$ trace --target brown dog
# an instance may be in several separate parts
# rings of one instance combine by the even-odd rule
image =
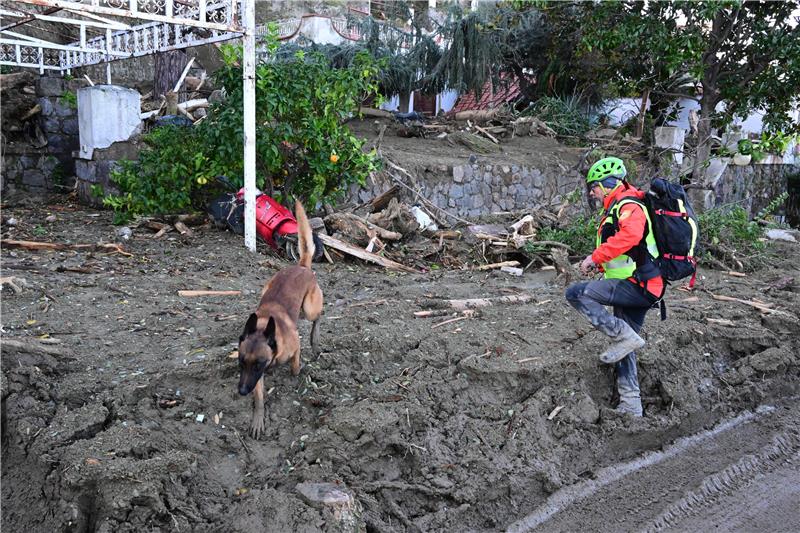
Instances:
[[[311,334],[312,351],[317,355],[318,321],[323,309],[323,296],[311,266],[315,248],[308,218],[300,202],[296,202],[296,214],[300,255],[299,264],[280,271],[273,276],[263,289],[260,303],[255,313],[251,314],[239,339],[239,358],[240,376],[238,391],[242,396],[254,391],[254,406],[250,434],[257,439],[264,429],[264,398],[263,375],[268,368],[291,360],[291,371],[296,377],[300,370],[300,342],[297,325],[301,308],[306,319],[313,322]]]

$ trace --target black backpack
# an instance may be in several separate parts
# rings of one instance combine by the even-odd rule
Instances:
[[[673,183],[661,178],[654,178],[651,183],[649,191],[645,195],[644,203],[647,208],[659,253],[658,257],[655,261],[663,277],[669,281],[676,281],[691,276],[689,287],[694,287],[697,263],[696,256],[696,247],[699,236],[699,227],[697,218],[690,204],[685,189],[678,183]]]

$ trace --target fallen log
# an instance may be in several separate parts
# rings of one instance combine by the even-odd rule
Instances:
[[[372,108],[364,107],[360,107],[359,112],[361,115],[380,118],[393,118],[392,113],[384,110]]]
[[[457,112],[454,117],[456,121],[465,121],[470,120],[478,122],[478,121],[482,122],[490,120],[496,117],[500,110],[498,107],[494,109],[480,110],[469,110]]]
[[[396,270],[413,273],[419,273],[416,269],[366,251],[357,247],[321,233],[317,235],[323,243],[328,247],[335,249],[360,259],[380,265],[391,270]]]
[[[1,240],[0,245],[7,248],[20,248],[30,250],[75,250],[88,249],[96,251],[108,251],[114,253],[118,253],[128,256],[133,256],[124,250],[121,245],[108,243],[88,244],[69,244],[31,241],[13,240]]]
[[[241,290],[178,290],[178,295],[186,297],[213,296],[237,296],[241,294]]]

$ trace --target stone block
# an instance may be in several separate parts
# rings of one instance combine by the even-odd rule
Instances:
[[[474,195],[472,198],[472,207],[475,208],[480,208],[484,206],[484,199],[482,195]]]
[[[41,116],[46,117],[54,114],[55,110],[51,98],[47,97],[41,97],[37,99],[41,109]]]
[[[464,187],[461,185],[453,185],[450,189],[450,196],[451,198],[458,199],[463,198],[464,194]]]
[[[75,159],[75,171],[76,175],[80,181],[84,181],[90,183],[97,183],[96,166],[94,162],[90,160],[80,159]]]
[[[56,158],[52,156],[46,156],[41,158],[39,162],[38,167],[44,174],[48,176],[52,176],[52,175],[60,165],[60,161]]]
[[[46,188],[46,178],[43,172],[37,169],[27,169],[23,172],[22,179],[22,184],[27,187],[32,188]]]
[[[60,117],[67,117],[77,115],[77,109],[72,107],[66,103],[63,98],[58,98],[55,100],[54,107],[55,113]]]
[[[61,130],[64,134],[71,135],[78,135],[79,131],[78,121],[77,117],[71,117],[64,119],[61,125]]]
[[[462,183],[464,178],[464,168],[461,166],[454,166],[452,171],[453,181],[457,183]]]
[[[36,93],[40,96],[60,96],[64,91],[64,80],[60,77],[41,76],[37,79],[36,86]]]
[[[140,108],[141,96],[138,91],[111,85],[99,85],[92,87],[86,87],[78,90],[78,114],[81,158],[90,159],[95,149],[109,147],[115,142],[128,140],[141,130]]]
[[[62,130],[62,125],[61,121],[57,116],[50,116],[42,117],[41,123],[42,131],[45,133],[60,133]]]

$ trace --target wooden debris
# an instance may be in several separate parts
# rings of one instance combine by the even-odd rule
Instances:
[[[377,196],[365,204],[370,210],[373,213],[379,212],[387,207],[391,199],[397,196],[401,190],[399,185],[395,184],[389,189],[383,193]]]
[[[351,242],[366,245],[376,235],[382,239],[392,241],[396,241],[401,240],[404,234],[388,230],[370,221],[350,213],[338,212],[325,217],[325,224],[331,232],[338,232],[347,236]]]
[[[753,307],[766,314],[780,314],[788,316],[795,316],[790,313],[783,311],[772,309],[773,304],[751,300],[745,300],[733,297],[722,295],[716,295],[710,292],[709,293],[713,300],[733,302]]]
[[[9,248],[20,248],[28,250],[77,250],[86,249],[96,251],[105,251],[129,256],[133,255],[124,250],[121,245],[108,243],[88,244],[72,244],[54,243],[33,241],[13,240],[0,240],[0,244],[4,247]]]
[[[731,327],[735,327],[736,325],[734,321],[727,319],[723,319],[708,318],[704,319],[710,324],[714,324],[724,326]]]
[[[444,302],[452,308],[460,311],[502,304],[519,304],[531,302],[534,299],[532,295],[526,294],[512,295],[491,298],[461,299],[455,300],[447,300]]]
[[[417,311],[413,313],[416,318],[425,318],[432,317],[450,315],[451,311],[447,309],[434,309],[436,310],[431,310]]]
[[[524,269],[511,266],[504,266],[500,268],[501,271],[515,276],[522,276],[523,274],[523,270]]]
[[[736,277],[742,277],[740,278],[746,277],[746,274],[742,272],[732,271],[728,270],[725,274],[729,276]]]
[[[174,225],[175,229],[182,235],[189,237],[193,236],[193,232],[182,222],[181,221],[177,221]]]
[[[381,118],[388,118],[390,119],[394,117],[391,112],[379,109],[364,107],[360,107],[359,110],[360,115]]]
[[[485,154],[495,153],[500,150],[499,146],[485,139],[474,134],[462,131],[458,131],[448,135],[447,140],[451,145],[461,144],[474,152]]]
[[[401,235],[411,234],[416,233],[419,229],[419,223],[407,204],[399,202],[397,198],[394,197],[389,199],[387,207],[381,211],[377,213],[370,214],[367,219],[369,223],[381,228]]]
[[[547,418],[549,421],[554,419],[558,414],[565,406],[564,405],[560,405],[556,407],[555,407],[550,413]]]
[[[482,133],[487,137],[493,142],[496,144],[499,144],[499,141],[490,133],[487,130],[476,125],[474,127],[478,132]]]
[[[4,338],[2,343],[5,353],[8,348],[15,348],[21,351],[35,353],[44,353],[50,355],[62,355],[61,350],[52,346],[48,343],[44,343],[37,339],[36,340]]]
[[[460,316],[462,317],[458,317],[446,320],[433,325],[430,329],[435,329],[444,325],[470,318],[471,317],[465,316]]]
[[[455,113],[454,118],[458,121],[469,121],[484,122],[496,118],[500,111],[500,108],[493,108],[495,109],[477,110],[466,110]]]
[[[485,265],[481,265],[477,267],[472,268],[472,270],[483,271],[495,269],[499,269],[503,267],[517,267],[520,265],[519,261],[513,260],[511,261],[507,261],[489,264]]]
[[[178,290],[178,295],[186,297],[211,296],[236,296],[241,295],[241,290]]]
[[[435,237],[441,239],[457,240],[461,238],[462,234],[460,231],[454,230],[439,230],[432,235]]]
[[[366,251],[327,235],[321,234],[317,234],[321,241],[327,246],[366,261],[378,264],[391,270],[396,270],[413,273],[418,273],[416,269]]]

